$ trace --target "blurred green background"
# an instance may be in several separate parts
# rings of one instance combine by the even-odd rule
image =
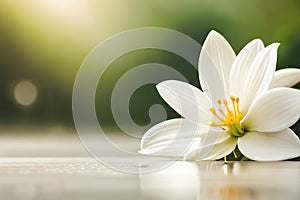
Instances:
[[[72,89],[76,74],[85,57],[96,45],[113,35],[126,30],[141,27],[162,27],[176,30],[190,36],[201,44],[210,30],[215,29],[227,38],[237,53],[248,41],[258,37],[267,45],[273,42],[280,42],[278,61],[278,68],[291,67],[300,67],[300,2],[296,0],[270,0],[266,1],[254,0],[250,1],[222,0],[173,1],[169,0],[65,0],[0,0],[0,123],[2,127],[9,126],[21,127],[28,126],[59,126],[74,127],[72,116]],[[111,113],[110,104],[111,93],[114,85],[124,73],[136,65],[152,62],[162,63],[173,67],[189,78],[190,82],[195,85],[199,85],[197,71],[185,61],[169,53],[150,49],[132,52],[121,57],[113,63],[100,81],[96,98],[96,109],[101,115],[100,123],[109,127],[114,126],[114,121]],[[139,89],[132,98],[130,107],[132,116],[136,123],[143,125],[148,123],[148,108],[155,103],[161,103],[165,105],[169,118],[178,116],[160,98],[155,89],[154,85],[148,85]],[[294,128],[299,129],[297,124]]]

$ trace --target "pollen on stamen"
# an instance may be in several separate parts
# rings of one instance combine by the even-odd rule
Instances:
[[[240,110],[239,105],[239,100],[241,100],[237,97],[236,99],[237,109],[238,114],[241,119],[243,116]]]
[[[240,122],[243,116],[239,108],[239,103],[240,99],[238,97],[230,96],[230,102],[227,101],[227,99],[218,99],[217,101],[218,105],[217,105],[216,109],[212,107],[210,108],[209,109],[212,114],[217,120],[218,121],[210,121],[209,124],[211,126],[217,126],[224,130],[227,130],[229,134],[238,137],[242,136],[244,134],[244,130],[241,126]]]
[[[209,122],[210,125],[229,126],[240,121],[242,117],[242,115],[239,109],[239,99],[238,97],[230,96],[230,98],[232,106],[229,106],[227,99],[222,99],[224,100],[218,99],[217,102],[219,106],[218,105],[218,110],[212,107],[209,109],[212,114],[220,121],[218,122]],[[221,107],[222,103],[225,107],[225,110]]]
[[[237,116],[238,116],[237,107],[236,98],[234,96],[230,96],[231,101],[233,110],[234,111],[234,115]]]

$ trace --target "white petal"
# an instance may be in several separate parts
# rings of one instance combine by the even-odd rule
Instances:
[[[210,99],[205,95],[202,91],[195,87],[191,85],[184,82],[172,80],[168,80],[160,83],[156,86],[161,97],[177,112],[182,116],[187,119],[191,120],[199,124],[208,125],[208,123],[211,119],[211,114],[209,111],[209,107],[211,107]]]
[[[204,93],[213,99],[222,98],[226,96],[223,94],[228,92],[228,86],[230,71],[234,60],[236,56],[233,50],[230,45],[223,36],[218,33],[212,30],[207,37],[205,41],[201,50],[199,60],[198,67],[200,83]]]
[[[162,122],[154,126],[147,131],[143,137],[141,141],[141,147],[140,154],[147,154],[163,156],[176,157],[181,157],[185,151],[186,151],[196,143],[200,144],[199,143],[200,139],[198,136],[207,132],[208,127],[203,127],[203,129],[196,124],[188,120],[178,118],[180,119],[174,119]]]
[[[269,133],[255,132],[248,132],[245,136],[238,138],[238,147],[242,154],[248,158],[259,161],[275,161],[289,159],[294,158],[300,156],[300,141],[296,134],[292,130],[288,129],[283,130],[278,132]]]
[[[289,127],[299,120],[300,116],[300,91],[295,89],[287,88],[274,88],[264,93],[257,98],[253,103],[250,108],[248,113],[243,120],[243,124],[247,130],[265,132],[272,132],[279,131],[285,129]]]
[[[271,83],[270,88],[281,87],[291,87],[294,85],[295,85],[300,82],[300,69],[292,68],[285,68],[287,69],[283,69],[276,71],[272,82]]]
[[[256,96],[268,89],[273,78],[276,66],[277,58],[277,51],[279,44],[275,43],[270,45],[261,51],[259,53],[251,65],[244,83],[243,94],[240,98],[241,99],[240,104],[240,108],[243,113],[247,113],[248,108],[250,107],[251,103]]]
[[[258,53],[264,48],[263,42],[259,39],[255,39],[247,44],[239,53],[234,61],[230,75],[230,94],[235,96],[237,97],[241,97],[243,93],[243,91],[245,87],[245,80],[247,77],[250,67]]]
[[[202,136],[201,139],[201,143],[199,147],[191,150],[187,152],[184,158],[186,160],[214,160],[222,158],[228,155],[235,149],[237,142],[237,138],[233,137],[232,137],[227,133],[223,131],[210,130],[210,132],[205,135],[206,137]]]

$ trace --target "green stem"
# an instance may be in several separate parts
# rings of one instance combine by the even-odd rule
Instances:
[[[240,161],[247,161],[249,159],[247,157],[243,156]]]
[[[237,156],[238,157],[235,151],[236,150],[233,150],[233,154],[236,160]]]

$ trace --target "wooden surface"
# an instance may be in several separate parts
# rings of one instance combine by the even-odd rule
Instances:
[[[153,173],[135,175],[118,172],[102,164],[89,156],[82,147],[80,142],[75,135],[66,135],[62,137],[55,134],[50,136],[30,135],[26,137],[18,135],[1,135],[0,140],[0,199],[35,199],[39,200],[46,199],[73,199],[120,199],[124,200],[145,199],[183,199],[187,200],[191,199],[244,200],[254,199],[271,200],[283,199],[287,200],[300,199],[300,162],[293,161],[279,162],[230,162],[226,164],[220,161],[216,162],[205,161],[201,162],[192,162],[176,161],[170,166]],[[126,170],[138,164],[131,158],[112,157],[106,158],[120,168]],[[144,168],[150,168],[151,164],[146,165],[140,164]]]

